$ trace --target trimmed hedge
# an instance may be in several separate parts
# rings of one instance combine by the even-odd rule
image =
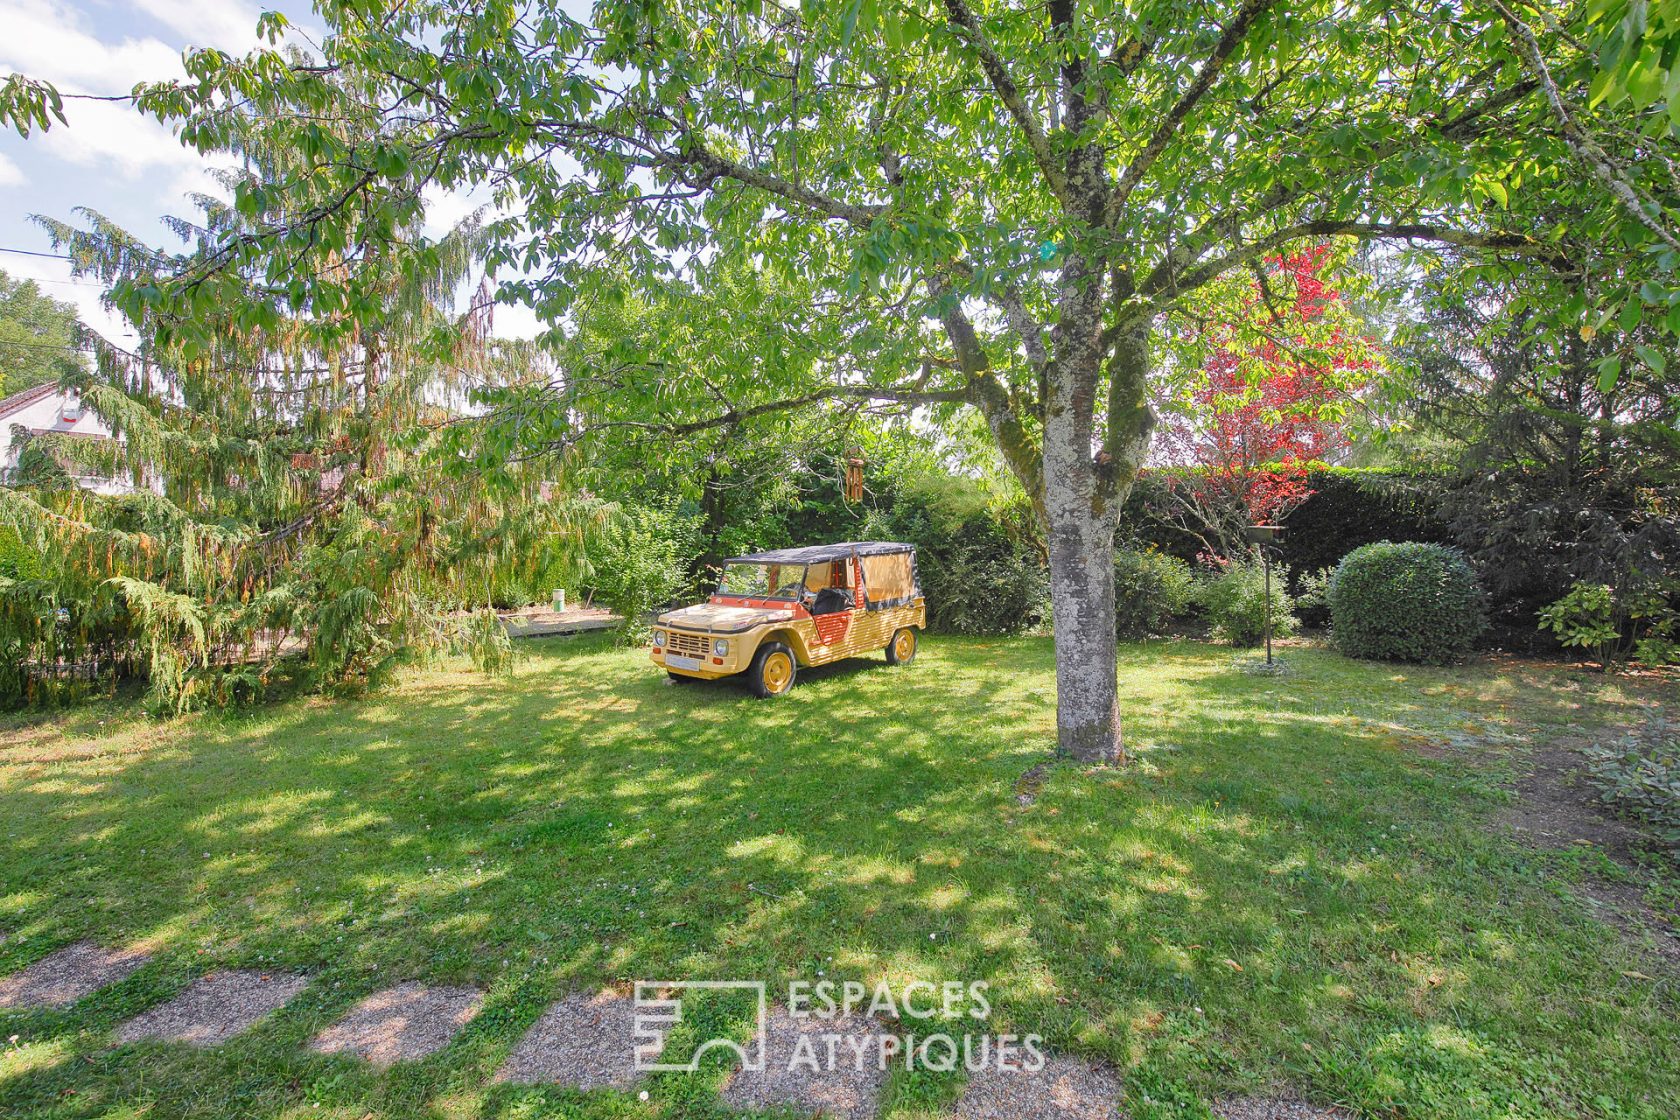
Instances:
[[[1444,478],[1428,473],[1393,469],[1325,468],[1308,472],[1309,497],[1285,519],[1286,531],[1278,542],[1276,556],[1294,572],[1304,574],[1334,567],[1347,555],[1361,546],[1382,541],[1407,541],[1450,545],[1455,539],[1447,521],[1436,512]]]
[[[1472,569],[1460,551],[1433,543],[1384,541],[1361,546],[1344,557],[1331,576],[1327,590],[1334,642],[1349,657],[1443,664],[1462,659],[1485,628],[1485,598]]]

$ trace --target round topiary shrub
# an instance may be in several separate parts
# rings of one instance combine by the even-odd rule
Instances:
[[[1362,658],[1444,664],[1463,658],[1485,627],[1483,595],[1475,575],[1460,551],[1440,545],[1414,542],[1398,543],[1384,541],[1363,546],[1346,555],[1333,572],[1327,590],[1334,642],[1346,655]]]

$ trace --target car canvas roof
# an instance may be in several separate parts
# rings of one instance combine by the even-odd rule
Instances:
[[[846,559],[853,555],[866,556],[914,552],[914,545],[900,542],[866,541],[862,542],[847,542],[774,550],[728,558],[727,563],[778,564],[807,564]]]

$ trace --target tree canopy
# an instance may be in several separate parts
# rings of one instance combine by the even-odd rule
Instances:
[[[186,80],[142,87],[136,100],[199,149],[243,151],[253,138],[297,156],[275,174],[245,177],[234,192],[240,221],[170,278],[117,285],[117,302],[191,355],[209,346],[198,312],[229,302],[269,326],[282,302],[319,313],[323,330],[353,333],[379,313],[382,277],[436,251],[397,236],[420,218],[422,189],[488,186],[502,208],[485,228],[485,261],[501,273],[506,298],[526,300],[562,329],[583,303],[674,280],[705,290],[719,269],[754,269],[803,297],[802,331],[818,343],[792,357],[776,332],[738,330],[729,344],[757,353],[724,385],[684,367],[661,370],[651,424],[671,401],[714,402],[721,418],[768,378],[783,403],[855,396],[882,402],[962,404],[978,410],[1047,529],[1057,634],[1059,733],[1063,750],[1095,760],[1119,754],[1110,561],[1115,518],[1151,442],[1150,383],[1164,375],[1160,332],[1216,281],[1301,241],[1349,238],[1413,247],[1449,246],[1550,268],[1593,259],[1605,281],[1584,297],[1595,316],[1669,316],[1674,184],[1663,153],[1674,125],[1647,78],[1642,44],[1623,78],[1597,86],[1607,9],[1413,2],[977,3],[966,0],[615,2],[577,20],[553,0],[379,4],[321,0],[322,54],[189,52]],[[54,91],[21,79],[0,90],[0,116],[23,128],[51,123]],[[552,414],[573,421],[572,395],[616,384],[568,379]],[[1659,33],[1638,20],[1613,25],[1629,43]],[[244,276],[259,276],[273,298],[248,301]],[[1568,225],[1543,221],[1560,199],[1575,207]],[[285,21],[269,13],[262,30],[277,38]]]
[[[0,396],[9,395],[49,381],[58,381],[85,368],[85,360],[80,354],[76,312],[70,304],[48,297],[33,280],[16,280],[0,271]]]

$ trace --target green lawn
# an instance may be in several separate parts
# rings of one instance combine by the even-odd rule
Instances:
[[[490,1084],[494,1069],[550,1001],[572,988],[645,978],[989,980],[995,1031],[1039,1031],[1056,1050],[1110,1060],[1126,1070],[1134,1116],[1201,1115],[1195,1099],[1280,1089],[1385,1117],[1670,1117],[1680,1114],[1680,1007],[1672,974],[1576,901],[1571,884],[1611,866],[1590,849],[1538,854],[1514,845],[1496,823],[1524,735],[1643,718],[1650,697],[1614,680],[1512,663],[1428,671],[1358,664],[1320,650],[1292,649],[1284,678],[1245,673],[1225,648],[1161,642],[1122,649],[1122,687],[1137,764],[1124,772],[1052,768],[1031,807],[1017,805],[1018,782],[1051,746],[1054,683],[1049,641],[930,638],[912,667],[861,661],[804,674],[790,698],[762,703],[727,685],[670,686],[642,655],[593,638],[531,642],[512,680],[451,668],[416,675],[371,700],[301,700],[239,716],[152,723],[110,704],[0,728],[0,974],[80,938],[155,946],[150,964],[67,1013],[1,1013],[0,1115],[71,1117],[697,1117],[723,1114],[709,1094],[717,1075],[656,1079],[650,1097]],[[485,1011],[441,1053],[386,1073],[306,1051],[305,1042],[367,993],[408,978],[484,986]],[[112,1043],[114,1024],[220,966],[306,971],[315,983],[285,1010],[220,1050]],[[888,1086],[884,1116],[930,1117],[961,1088],[959,1075],[896,1074]]]

